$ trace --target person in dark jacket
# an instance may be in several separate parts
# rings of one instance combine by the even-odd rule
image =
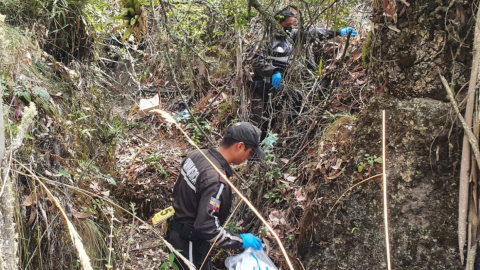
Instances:
[[[176,249],[181,250],[181,254],[199,268],[206,257],[212,243],[218,238],[216,246],[220,248],[238,249],[252,247],[258,250],[262,248],[261,240],[250,233],[238,234],[223,230],[221,226],[226,220],[229,215],[233,197],[232,190],[221,175],[214,167],[212,163],[218,168],[220,172],[228,177],[232,176],[232,169],[229,164],[240,164],[255,155],[262,158],[266,155],[260,147],[260,140],[261,130],[247,122],[241,122],[233,125],[228,128],[218,148],[213,148],[194,151],[188,154],[182,164],[181,171],[173,190],[173,207],[175,211],[173,219],[169,221],[166,239]],[[207,270],[214,269],[209,257],[202,269]],[[180,269],[188,269],[181,260],[176,259],[176,263]]]
[[[264,44],[258,44],[255,49],[252,59],[252,65],[254,73],[253,82],[254,92],[260,96],[264,102],[262,115],[265,121],[261,127],[264,137],[269,127],[269,122],[267,119],[271,118],[272,109],[278,106],[272,106],[268,104],[271,96],[274,96],[283,89],[282,79],[286,74],[291,61],[293,46],[287,37],[289,37],[293,42],[297,42],[298,30],[292,28],[296,21],[295,14],[290,10],[285,10],[275,16],[277,22],[287,34],[287,36],[274,36],[266,39]],[[338,36],[344,36],[350,33],[354,37],[357,33],[353,28],[348,27],[337,31],[330,30],[322,28],[315,28],[308,31],[311,41],[329,39]],[[301,104],[301,95],[297,93],[294,97],[294,110],[299,111]],[[273,126],[273,120],[271,125]]]

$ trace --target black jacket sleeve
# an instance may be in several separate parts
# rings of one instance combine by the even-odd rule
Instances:
[[[252,67],[255,73],[263,77],[271,77],[274,73],[279,72],[282,70],[274,66],[266,61],[266,56],[269,52],[269,48],[266,47],[268,46],[257,44],[257,45],[254,50],[254,54],[252,60]]]
[[[328,30],[330,29],[322,28],[315,28],[309,30],[309,34],[312,39],[312,41],[319,41],[327,39],[330,39],[336,36],[340,36],[340,31]]]
[[[222,229],[222,221],[226,218],[221,218],[220,215],[227,216],[230,210],[223,205],[227,204],[230,209],[231,201],[230,190],[226,184],[218,180],[220,176],[215,172],[208,172],[203,179],[198,192],[200,197],[198,207],[197,217],[194,224],[194,229],[197,234],[208,242],[214,242],[218,235],[220,235],[216,245],[221,248],[232,248],[237,249],[243,247],[243,241],[239,234],[232,233]],[[210,180],[215,179],[215,181]]]

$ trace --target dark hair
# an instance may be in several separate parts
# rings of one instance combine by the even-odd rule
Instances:
[[[220,143],[219,146],[223,147],[228,148],[235,144],[239,142],[239,141],[236,140],[231,138],[226,138],[224,137]],[[251,145],[245,144],[245,151],[253,147]]]
[[[275,15],[275,19],[280,22],[284,22],[287,18],[291,17],[295,17],[296,16],[295,13],[290,10],[284,10],[279,14]]]

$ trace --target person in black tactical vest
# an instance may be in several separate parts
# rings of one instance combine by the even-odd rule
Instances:
[[[263,140],[269,127],[269,119],[274,108],[282,107],[277,104],[272,106],[269,104],[270,98],[278,93],[282,92],[283,88],[282,78],[284,78],[290,65],[293,50],[293,46],[287,37],[289,37],[293,42],[297,42],[298,30],[292,28],[296,21],[295,13],[290,10],[285,10],[274,16],[278,23],[283,29],[286,32],[287,36],[283,36],[276,35],[266,40],[263,44],[258,44],[255,49],[252,59],[252,65],[254,73],[253,82],[254,92],[262,98],[263,102],[263,109],[262,116],[264,121],[261,127]],[[336,36],[345,36],[349,34],[354,37],[357,33],[352,27],[347,27],[336,31],[320,28],[310,29],[306,34],[310,35],[312,41],[332,38]],[[298,112],[301,106],[302,100],[302,95],[298,93],[294,95],[294,109]],[[276,122],[272,118],[271,127]]]
[[[210,161],[223,173],[228,177],[232,176],[232,169],[229,164],[240,164],[253,156],[263,158],[265,154],[260,146],[261,130],[247,122],[241,122],[233,125],[228,128],[218,148],[213,148],[193,151],[187,155],[181,166],[181,172],[173,189],[173,207],[175,211],[173,219],[169,221],[166,239],[176,249],[181,250],[181,254],[199,268],[206,257],[212,243],[218,238],[216,246],[220,248],[229,248],[234,249],[251,247],[258,250],[262,248],[261,240],[250,233],[238,234],[225,230],[221,227],[229,215],[233,197],[232,190],[221,175],[212,165]],[[212,261],[208,257],[206,263],[202,269],[207,270],[213,269]],[[181,260],[176,259],[175,262],[180,269],[188,269]]]

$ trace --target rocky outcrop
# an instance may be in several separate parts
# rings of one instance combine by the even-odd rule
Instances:
[[[353,189],[335,209],[330,216],[326,217],[327,212],[342,192],[331,192],[341,186],[343,191],[358,182],[357,165],[365,161],[365,154],[381,156],[382,119],[380,110],[385,109],[387,118],[386,133],[386,165],[388,180],[390,235],[392,266],[403,269],[461,269],[458,253],[456,232],[457,226],[458,188],[459,130],[452,120],[450,103],[424,98],[401,100],[389,95],[384,95],[375,99],[361,115],[355,131],[355,157],[345,178],[336,182],[326,182],[319,185],[317,191],[324,200],[322,205],[310,205],[316,211],[310,211],[309,221],[302,223],[300,239],[309,239],[299,244],[299,254],[306,254],[307,261],[306,269],[384,269],[387,262],[386,255],[383,213],[382,186],[381,178],[373,179]],[[374,175],[381,172],[381,166],[376,166],[369,174]]]

